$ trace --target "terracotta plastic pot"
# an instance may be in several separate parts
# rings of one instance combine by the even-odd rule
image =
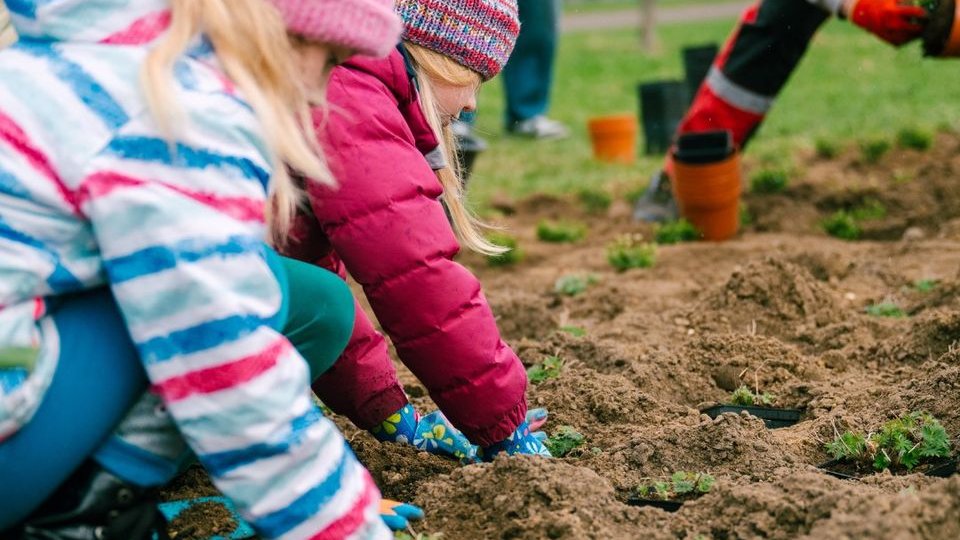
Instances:
[[[924,55],[935,57],[960,57],[960,5],[954,0],[942,0],[934,11],[930,13],[930,18],[924,30],[922,38]]]
[[[638,127],[636,118],[631,114],[593,118],[588,123],[595,159],[608,162],[632,163],[636,160]]]
[[[694,164],[686,163],[674,158],[674,167],[673,190],[682,215],[698,229],[706,240],[721,241],[729,239],[737,233],[739,226],[739,200],[742,189],[739,154],[734,153],[722,161],[703,164]]]

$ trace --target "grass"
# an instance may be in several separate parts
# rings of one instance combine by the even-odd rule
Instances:
[[[734,19],[663,25],[659,32],[663,49],[655,57],[642,54],[635,29],[562,34],[550,115],[572,127],[572,138],[562,141],[527,141],[504,136],[502,127],[503,95],[500,81],[485,84],[481,93],[478,130],[491,144],[490,150],[478,159],[469,194],[480,211],[493,196],[502,192],[520,198],[534,193],[575,194],[586,189],[622,196],[645,185],[651,174],[662,164],[662,158],[641,156],[635,165],[610,165],[593,162],[586,127],[589,116],[637,111],[636,85],[641,81],[682,77],[681,47],[724,40],[734,26]],[[831,20],[825,24],[746,153],[746,160],[762,160],[766,156],[794,156],[800,148],[813,152],[817,140],[821,151],[834,152],[870,136],[897,142],[897,132],[906,128],[933,132],[947,118],[960,118],[960,102],[941,89],[960,84],[960,72],[937,60],[921,59],[917,44],[894,50],[851,24]]]

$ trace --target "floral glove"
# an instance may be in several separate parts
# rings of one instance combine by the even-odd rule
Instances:
[[[505,440],[481,450],[481,457],[486,461],[490,461],[503,452],[508,455],[525,454],[552,457],[548,449],[544,446],[543,442],[546,438],[546,434],[541,431],[533,431],[532,426],[539,428],[546,422],[547,412],[543,409],[535,409],[528,412],[526,420]]]
[[[479,462],[478,449],[458,430],[450,424],[440,411],[436,411],[421,418],[412,405],[407,404],[370,432],[379,440],[385,442],[396,442],[410,444],[421,450],[441,456],[451,456],[466,464]]]

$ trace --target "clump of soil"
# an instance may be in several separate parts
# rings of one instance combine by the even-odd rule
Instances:
[[[382,443],[365,434],[353,438],[351,444],[360,461],[366,466],[385,498],[402,501],[411,501],[424,483],[436,477],[445,475],[459,468],[459,464],[450,459],[445,459],[419,450],[409,445],[386,443]]]
[[[820,327],[842,320],[843,316],[836,299],[837,293],[816,279],[805,268],[781,258],[771,257],[759,262],[750,263],[740,271],[734,273],[723,287],[709,295],[690,316],[700,328],[715,331],[730,330],[756,332],[791,338],[808,326]]]
[[[617,500],[612,487],[592,470],[558,461],[524,457],[500,457],[492,465],[467,467],[454,472],[449,478],[428,483],[422,487],[415,501],[430,509],[428,528],[448,531],[457,538],[539,539],[603,539],[636,537],[641,510],[629,507]],[[645,530],[644,535],[663,536],[651,530]]]
[[[507,339],[518,339],[524,337],[537,339],[545,337],[557,329],[559,324],[555,314],[548,308],[549,300],[545,297],[527,292],[514,291],[509,294],[488,293],[488,298],[498,318],[498,326],[503,336]]]
[[[204,502],[193,505],[185,510],[169,523],[171,540],[207,540],[214,536],[227,537],[238,527],[229,510],[222,504],[215,502]]]

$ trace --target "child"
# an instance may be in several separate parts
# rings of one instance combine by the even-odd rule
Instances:
[[[333,183],[302,131],[297,111],[309,112],[280,15],[262,0],[20,0],[8,3],[21,41],[0,54],[0,337],[0,537],[23,539],[142,539],[166,535],[151,498],[185,458],[195,453],[218,486],[265,538],[390,538],[378,514],[379,493],[338,432],[312,402],[302,350],[315,369],[325,370],[343,348],[352,330],[353,300],[340,279],[327,272],[305,272],[302,264],[284,261],[265,246],[265,208],[280,237],[297,195],[284,163],[329,185]],[[325,37],[348,34],[338,45],[374,54],[389,51],[399,35],[399,22],[384,0],[314,1],[300,13],[313,24],[300,30],[322,50]],[[171,415],[181,435],[168,437]],[[343,23],[364,19],[363,30]]]
[[[339,188],[331,189],[312,184],[307,188],[313,215],[300,217],[288,246],[288,255],[324,266],[343,275],[348,271],[362,286],[379,321],[396,348],[399,357],[424,384],[442,411],[489,459],[499,453],[550,455],[526,422],[526,374],[517,356],[503,341],[476,277],[452,260],[462,245],[484,254],[502,251],[483,238],[477,221],[465,208],[448,126],[462,111],[475,109],[475,95],[481,83],[494,77],[508,60],[519,30],[515,0],[398,0],[397,9],[405,23],[403,44],[386,59],[354,58],[333,71],[328,91],[331,114],[314,113],[315,123]],[[384,340],[359,308],[354,333],[343,355],[332,369],[316,380],[313,388],[325,404],[383,440],[411,442],[427,450],[444,450],[467,458],[441,417],[434,415],[422,422],[400,386]],[[545,413],[535,410],[536,422],[542,422]]]

